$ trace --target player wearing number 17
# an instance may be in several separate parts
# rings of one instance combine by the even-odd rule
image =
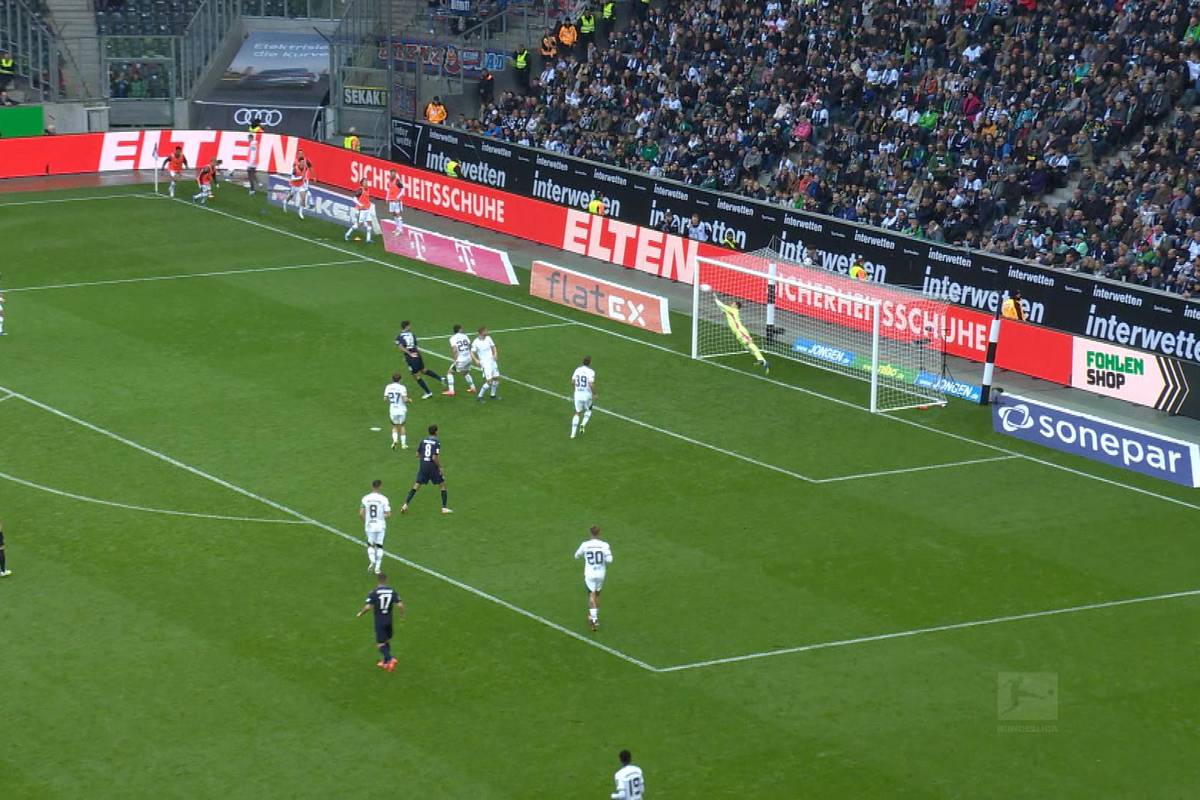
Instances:
[[[394,671],[398,661],[391,653],[390,642],[393,636],[393,619],[397,611],[402,619],[405,612],[404,605],[395,590],[387,584],[388,577],[380,572],[377,576],[377,587],[367,596],[365,604],[355,617],[361,617],[368,611],[373,611],[376,643],[382,657],[376,666],[390,672]]]
[[[382,482],[377,479],[372,482],[372,491],[363,497],[360,506],[359,515],[364,524],[364,530],[368,545],[369,571],[380,574],[384,541],[386,533],[386,524],[391,512],[389,500],[380,491]]]
[[[588,623],[592,631],[598,630],[598,610],[600,595],[606,575],[606,567],[613,559],[610,545],[600,538],[600,528],[593,525],[590,529],[591,537],[580,545],[575,552],[575,558],[584,560],[585,566],[584,579],[589,595]]]
[[[769,373],[769,364],[765,359],[741,319],[741,302],[736,300],[729,304],[724,303],[714,294],[714,302],[724,315],[728,326],[738,340],[750,353],[756,360],[759,366],[763,367],[765,372]]]
[[[575,411],[572,421],[570,438],[574,439],[578,433],[585,433],[587,424],[590,419],[595,396],[595,373],[591,366],[591,356],[584,356],[581,366],[575,369],[571,380],[574,391],[574,401]]]

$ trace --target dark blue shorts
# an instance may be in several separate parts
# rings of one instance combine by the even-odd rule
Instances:
[[[377,644],[383,644],[390,641],[393,637],[393,627],[392,622],[389,618],[387,621],[375,621],[375,635]]]
[[[416,478],[415,483],[423,485],[431,483],[435,485],[441,485],[444,481],[443,477],[437,465],[431,462],[422,462]]]
[[[420,355],[416,359],[406,356],[406,363],[412,374],[417,374],[425,370],[425,365],[422,357]]]

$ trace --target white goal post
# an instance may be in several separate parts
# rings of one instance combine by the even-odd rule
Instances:
[[[693,290],[692,313],[692,357],[699,359],[744,355],[755,351],[768,361],[784,358],[869,383],[869,394],[860,403],[874,413],[945,404],[946,398],[936,389],[944,368],[944,334],[947,304],[914,292],[835,274],[811,265],[788,261],[770,249],[746,253],[698,257]]]

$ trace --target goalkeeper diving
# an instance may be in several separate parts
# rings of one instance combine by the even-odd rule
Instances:
[[[751,335],[741,320],[741,302],[736,300],[729,304],[724,303],[714,294],[714,302],[724,315],[727,324],[734,336],[747,350],[763,369],[765,373],[769,373],[770,367]]]

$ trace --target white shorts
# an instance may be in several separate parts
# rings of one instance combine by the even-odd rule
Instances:
[[[381,529],[377,530],[366,530],[366,537],[369,544],[378,546],[383,545],[386,533],[386,529]]]
[[[481,362],[481,372],[482,370],[484,380],[489,380],[500,377],[498,363],[494,362]]]
[[[393,425],[401,425],[405,424],[407,409],[398,412],[396,411],[390,411],[390,418]]]
[[[179,180],[182,176],[182,172],[167,170],[167,176],[170,181],[175,182]]]
[[[453,364],[452,369],[455,373],[464,374],[469,373],[471,366],[471,361],[468,359],[464,361],[457,361]]]
[[[212,183],[206,184],[199,184],[199,195],[206,198],[212,196]]]
[[[389,213],[394,215],[398,215],[402,213],[403,209],[402,203],[398,201],[392,201],[388,203],[388,207]]]
[[[289,183],[288,190],[288,194],[291,195],[297,194],[305,191],[305,185],[298,185]]]
[[[372,211],[369,209],[366,210],[352,209],[351,214],[351,223],[355,226],[363,226],[368,225],[372,215]]]
[[[601,592],[604,581],[604,576],[586,575],[585,573],[585,585],[589,592]]]
[[[575,411],[578,413],[591,409],[593,401],[593,397],[590,395],[575,394],[574,401]]]

